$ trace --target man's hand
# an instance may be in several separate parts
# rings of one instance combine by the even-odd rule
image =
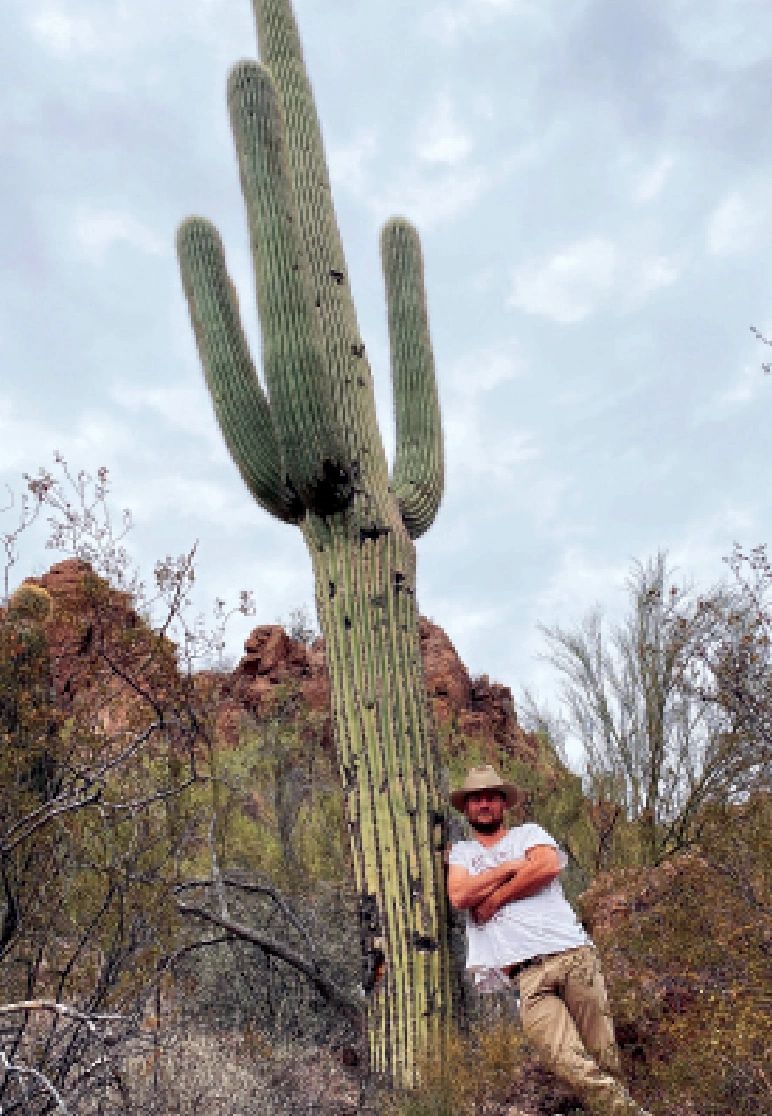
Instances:
[[[497,893],[494,892],[469,911],[476,925],[483,925],[491,919],[498,911],[502,904],[497,897]]]
[[[561,869],[557,850],[550,846],[536,846],[527,850],[524,860],[513,863],[514,870],[510,878],[492,889],[477,902],[470,906],[470,913],[476,925],[483,925],[490,920],[497,911],[507,904],[534,895],[550,884],[559,874]]]
[[[523,859],[506,862],[473,875],[460,865],[449,865],[447,880],[448,897],[456,910],[472,909],[505,882],[511,879],[519,868],[526,863]]]

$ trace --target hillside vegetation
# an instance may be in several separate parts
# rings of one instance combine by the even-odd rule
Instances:
[[[523,1043],[512,997],[477,997],[463,978],[463,925],[452,923],[455,1031],[448,1058],[423,1063],[419,1089],[387,1095],[368,1075],[362,1008],[383,974],[353,885],[341,782],[332,747],[323,652],[306,623],[256,628],[235,671],[220,663],[227,606],[219,601],[211,627],[188,620],[193,554],[158,562],[150,590],[134,574],[104,512],[108,481],[100,472],[92,500],[79,473],[79,511],[54,524],[54,545],[77,555],[20,584],[0,612],[0,1105],[3,1115],[243,1113],[247,1112],[391,1113],[395,1116],[527,1116],[580,1110],[578,1102],[541,1069]],[[562,718],[526,705],[529,732],[519,724],[509,690],[484,678],[471,679],[441,628],[420,622],[424,675],[436,725],[443,779],[450,786],[474,763],[492,762],[520,789],[511,822],[535,819],[555,835],[570,856],[563,886],[591,931],[603,957],[627,1075],[635,1094],[655,1116],[748,1116],[771,1109],[769,1025],[772,800],[769,789],[769,566],[763,550],[733,557],[737,590],[692,598],[666,589],[663,561],[639,568],[629,625],[606,651],[602,625],[550,635],[573,654],[569,711],[605,710],[604,718],[583,717],[589,767],[581,778],[561,759]],[[74,506],[51,476],[42,472],[29,491],[62,515]],[[685,714],[711,723],[717,736],[692,735],[702,752],[681,753]],[[637,669],[620,675],[612,647],[635,650]],[[586,632],[592,632],[597,656],[586,656]],[[610,746],[615,734],[627,744],[621,755]],[[249,612],[248,593],[234,607]]]
[[[360,961],[363,934],[351,885],[340,784],[319,712],[310,711],[291,682],[276,685],[257,715],[242,711],[238,734],[219,734],[217,712],[231,675],[185,673],[168,637],[145,623],[131,600],[86,568],[68,564],[16,593],[0,618],[2,644],[0,801],[2,860],[0,1037],[7,1067],[0,1086],[4,1113],[54,1112],[57,1097],[73,1112],[295,1111],[299,1095],[318,1112],[395,1111],[410,1113],[552,1112],[575,1103],[535,1063],[522,1044],[512,1003],[479,1000],[464,990],[450,1080],[442,1067],[424,1067],[424,1087],[404,1100],[372,1097],[365,1088],[361,1027],[362,985],[372,978]],[[470,763],[491,760],[523,790],[517,814],[543,823],[570,852],[567,889],[590,924],[605,961],[626,1065],[634,1091],[655,1114],[757,1112],[770,1102],[768,1054],[770,799],[760,792],[741,805],[704,807],[697,846],[653,868],[638,864],[635,822],[620,822],[613,870],[597,873],[607,816],[560,760],[547,736],[533,737],[520,756],[492,737],[464,735],[451,718],[438,727],[447,777],[453,782]]]

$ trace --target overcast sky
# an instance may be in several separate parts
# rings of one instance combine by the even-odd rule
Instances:
[[[378,254],[379,225],[394,212],[409,216],[421,230],[447,448],[447,494],[436,524],[418,547],[421,610],[445,627],[471,671],[548,695],[552,689],[537,623],[576,622],[594,603],[618,611],[631,561],[666,548],[683,574],[704,585],[718,578],[733,543],[768,542],[772,506],[771,381],[759,371],[766,352],[748,329],[772,327],[772,152],[768,127],[772,74],[772,3],[757,0],[295,0],[319,107],[355,296],[378,387],[381,425],[388,447],[393,443],[384,304]],[[251,501],[223,447],[202,381],[176,269],[173,234],[181,217],[198,211],[220,227],[254,347],[258,346],[250,259],[223,89],[230,64],[256,52],[250,0],[2,0],[0,124],[0,481],[13,487],[60,449],[75,468],[110,467],[116,507],[130,506],[136,521],[132,545],[143,567],[198,540],[198,602],[253,588],[258,618],[233,625],[230,646],[236,655],[251,623],[270,622],[314,598],[309,560],[297,530],[274,522]],[[30,539],[16,577],[43,570],[53,558]]]

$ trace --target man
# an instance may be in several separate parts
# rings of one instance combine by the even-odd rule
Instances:
[[[472,839],[455,843],[449,854],[448,893],[453,907],[467,911],[467,964],[481,991],[495,991],[514,981],[518,984],[523,1032],[550,1069],[574,1088],[592,1112],[623,1116],[646,1116],[617,1079],[620,1063],[603,979],[595,949],[563,895],[558,876],[568,861],[551,836],[535,823],[508,829],[504,824],[504,812],[517,799],[514,785],[504,782],[492,766],[471,768],[462,786],[450,795],[454,808],[464,814],[472,831]]]

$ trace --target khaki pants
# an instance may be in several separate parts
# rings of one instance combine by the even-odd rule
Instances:
[[[519,975],[521,1019],[525,1036],[552,1072],[572,1086],[593,1113],[615,1116],[640,1116],[641,1111],[617,1079],[620,1063],[604,981],[595,949],[591,946],[584,946],[547,957],[526,967]]]

